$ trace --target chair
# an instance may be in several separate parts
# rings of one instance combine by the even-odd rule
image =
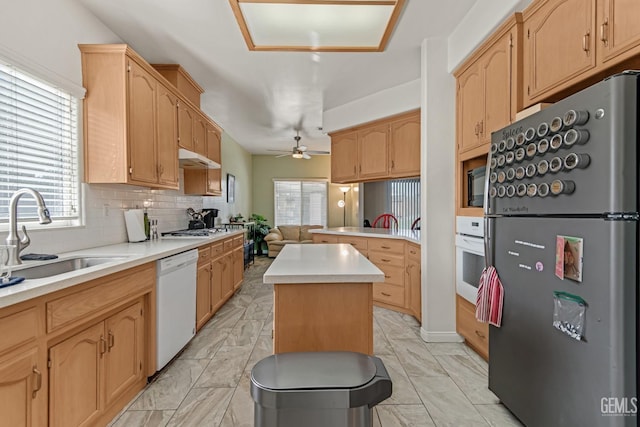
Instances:
[[[410,228],[412,230],[420,230],[420,217],[419,217],[415,219]]]
[[[374,228],[383,228],[388,229],[393,228],[398,229],[398,221],[395,216],[391,214],[386,213],[378,216],[375,219],[372,226]]]

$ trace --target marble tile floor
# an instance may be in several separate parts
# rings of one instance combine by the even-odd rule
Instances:
[[[187,346],[111,423],[111,427],[210,427],[253,427],[253,401],[249,392],[251,370],[255,363],[272,353],[271,331],[273,314],[272,287],[262,283],[262,275],[272,260],[257,256],[255,265],[246,270],[243,286],[207,324]],[[413,317],[376,307],[374,311],[374,353],[382,359],[393,381],[393,395],[374,408],[374,427],[425,426],[488,426],[501,427],[521,425],[487,388],[487,363],[465,345],[456,343],[426,343],[419,337],[419,325]]]

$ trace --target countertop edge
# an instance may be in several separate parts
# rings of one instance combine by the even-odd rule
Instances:
[[[337,227],[339,228],[319,229],[312,229],[308,231],[313,234],[322,234],[339,235],[361,237],[394,239],[403,240],[420,245],[420,232],[415,232],[407,230],[408,233],[416,233],[416,237],[398,234],[378,233],[374,231],[362,231],[365,230],[377,230],[372,228],[345,227]],[[384,228],[379,230],[385,230]]]
[[[115,273],[132,268],[170,256],[216,242],[231,237],[244,234],[242,230],[228,232],[205,239],[171,239],[133,243],[122,243],[79,250],[58,254],[60,259],[78,256],[128,256],[126,260],[116,261],[53,276],[47,278],[26,280],[16,285],[0,289],[0,309],[23,302]],[[40,261],[29,261],[22,265],[38,265],[47,263]],[[19,269],[15,269],[14,275],[19,276]]]

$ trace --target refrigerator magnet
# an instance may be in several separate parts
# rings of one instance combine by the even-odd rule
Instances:
[[[581,238],[568,236],[557,236],[556,241],[556,256],[555,275],[561,279],[569,279],[578,282],[582,282],[583,254],[583,239]]]

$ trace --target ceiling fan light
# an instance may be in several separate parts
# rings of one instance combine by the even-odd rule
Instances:
[[[292,157],[298,159],[303,158],[303,153],[299,152],[297,152],[292,154]]]

